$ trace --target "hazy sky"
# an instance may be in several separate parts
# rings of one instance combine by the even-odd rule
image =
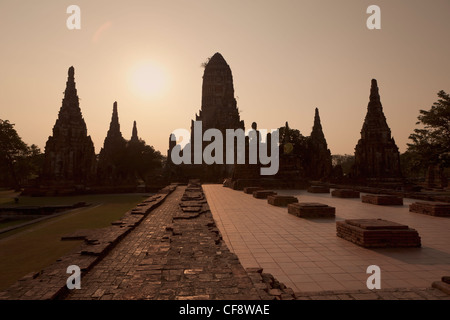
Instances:
[[[450,1],[446,0],[370,0],[253,1],[243,0],[158,0],[101,1],[64,0],[0,0],[0,119],[7,119],[16,124],[16,129],[27,144],[37,144],[42,150],[56,120],[63,96],[68,68],[73,65],[82,113],[98,153],[110,124],[113,102],[117,100],[122,134],[130,139],[133,120],[137,121],[139,137],[166,155],[170,133],[177,128],[190,128],[190,122],[201,107],[202,63],[216,52],[222,53],[232,70],[239,110],[247,128],[256,120],[259,128],[274,129],[289,121],[290,126],[309,136],[313,124],[314,108],[319,108],[325,136],[332,154],[353,153],[366,114],[371,78],[377,78],[384,111],[393,135],[401,151],[405,151],[409,134],[413,131],[420,109],[428,109],[436,100],[439,89],[450,93]],[[81,30],[70,30],[66,27],[67,7],[74,4],[81,8]],[[381,8],[381,30],[368,30],[366,8],[373,3]]]

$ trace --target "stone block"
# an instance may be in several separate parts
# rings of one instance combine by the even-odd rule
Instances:
[[[450,215],[450,203],[428,202],[415,202],[409,206],[409,211],[434,216],[449,217]]]
[[[260,199],[268,199],[266,198],[270,195],[277,195],[277,193],[273,191],[269,190],[261,190],[257,191],[254,191],[253,193],[253,197]]]
[[[349,189],[336,189],[332,191],[331,194],[333,197],[346,198],[360,198],[360,192],[358,191],[353,190]]]
[[[310,193],[329,193],[330,191],[331,190],[327,187],[323,186],[312,186],[307,189],[307,191]]]
[[[395,196],[389,195],[363,195],[361,198],[363,203],[367,203],[377,205],[403,205],[403,198]]]
[[[421,247],[421,239],[417,231],[405,225],[381,219],[349,219],[351,220],[337,221],[336,224],[337,236],[363,247],[368,248],[399,247]]]
[[[292,196],[272,195],[271,195],[267,197],[268,203],[275,206],[286,206],[289,204],[294,203],[298,203],[298,199],[296,197]]]
[[[253,194],[253,192],[263,190],[265,189],[261,187],[244,187],[243,191],[245,192],[243,193],[249,194]]]
[[[317,203],[293,203],[288,205],[288,213],[289,213],[302,218],[335,218],[335,207],[332,207],[325,204]]]

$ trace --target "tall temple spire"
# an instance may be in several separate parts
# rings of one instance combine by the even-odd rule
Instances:
[[[114,122],[118,123],[118,113],[117,106],[117,102],[116,100],[113,104],[113,109],[112,122]]]
[[[87,132],[85,123],[83,118],[81,112],[79,105],[79,100],[76,87],[74,76],[75,71],[72,65],[68,70],[68,77],[66,82],[66,86],[62,103],[56,123],[62,122],[66,123],[66,124],[70,122],[79,124],[80,128],[83,128]],[[60,127],[55,125],[54,130]]]
[[[326,144],[325,138],[322,127],[318,108],[315,108],[315,112],[314,123],[311,134],[311,138],[313,138],[317,140],[320,140]]]
[[[379,90],[376,79],[372,79],[371,82],[370,94],[369,99],[368,110],[368,114],[370,114],[374,113],[379,114],[373,117],[384,118],[384,121],[385,120],[382,106],[379,93]]]
[[[74,75],[75,73],[74,68],[72,65],[68,70],[68,78],[66,84],[65,97],[68,95],[73,94],[77,94],[75,86]]]
[[[378,136],[382,136],[385,141],[391,138],[391,132],[386,120],[383,110],[380,98],[378,85],[377,84],[377,80],[372,79],[371,84],[370,94],[367,112],[361,133],[364,139],[377,139]]]
[[[244,129],[244,121],[240,120],[239,111],[237,107],[237,102],[234,96],[233,78],[231,69],[221,54],[217,52],[206,62],[203,76],[201,106],[200,112],[195,117],[195,121],[202,121],[202,134],[209,129],[215,129],[219,130],[225,135],[227,129]],[[217,181],[223,178],[231,175],[233,165],[225,164],[227,151],[224,144],[223,157],[223,164],[210,166],[203,163],[204,167],[201,171],[205,181]],[[194,121],[191,121],[191,150],[204,150],[210,143],[201,141],[197,146],[193,137],[195,136]],[[191,154],[191,161],[194,162],[194,151]]]
[[[138,142],[139,140],[138,136],[137,127],[136,121],[135,120],[133,124],[132,135],[130,141],[134,142]]]
[[[221,54],[216,52],[209,60],[204,69],[202,89],[202,103],[199,115],[196,119],[202,121],[205,128],[232,129],[243,128],[243,122],[241,123],[234,93],[233,78],[231,69]]]
[[[379,90],[376,79],[372,79],[371,84],[369,100],[367,111],[361,131],[361,138],[355,148],[355,165],[353,171],[354,176],[358,178],[384,179],[387,178],[397,178],[401,177],[400,159],[398,148],[394,140],[391,135],[391,131],[388,125],[385,117],[380,99]]]
[[[75,84],[74,74],[75,74],[73,66],[68,69],[68,77],[61,107],[59,111],[58,117],[53,128],[53,134],[48,140],[46,144],[44,166],[42,177],[43,184],[62,185],[60,184],[69,185],[78,184],[83,185],[91,183],[96,169],[96,163],[95,150],[91,138],[87,134],[87,128],[79,106],[79,100]]]
[[[328,178],[332,171],[332,164],[331,153],[327,146],[327,142],[324,135],[322,127],[318,108],[315,108],[314,124],[313,125],[312,131],[308,140],[308,144],[309,154],[308,156],[310,169],[308,174],[311,179],[315,179]]]
[[[117,151],[116,148],[123,145],[125,141],[120,130],[120,125],[119,121],[118,112],[117,102],[115,101],[113,105],[113,110],[109,129],[106,137],[104,143],[103,149],[108,153],[113,153]]]
[[[66,88],[64,94],[63,103],[62,107],[73,107],[78,108],[79,106],[79,99],[78,99],[74,76],[75,73],[73,65],[68,70],[68,78],[66,84]]]
[[[98,177],[100,182],[108,184],[116,183],[123,178],[122,172],[119,171],[123,163],[122,157],[125,151],[126,145],[126,140],[124,139],[120,130],[117,102],[114,102],[112,115],[109,129],[106,137],[104,141],[103,148],[100,150],[98,168]]]
[[[380,101],[379,89],[377,84],[377,80],[376,79],[372,79],[371,82],[370,97],[369,97],[371,102],[376,102]]]
[[[118,115],[117,101],[115,101],[113,105],[113,111],[110,126],[108,133],[108,136],[116,136],[122,138],[122,135],[120,131],[120,127]]]

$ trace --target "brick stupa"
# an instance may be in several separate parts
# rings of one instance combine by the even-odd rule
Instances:
[[[195,118],[196,121],[202,121],[202,135],[207,130],[213,128],[220,130],[225,138],[226,129],[244,129],[244,121],[240,120],[239,112],[234,94],[233,77],[230,67],[220,53],[215,53],[208,61],[205,66],[203,77],[201,108],[199,113]],[[233,165],[229,164],[225,164],[226,160],[226,150],[224,142],[223,159],[223,164],[216,164],[210,165],[204,164],[191,167],[195,175],[201,177],[205,181],[222,181],[223,178],[231,176]],[[192,163],[194,163],[194,150],[196,150],[194,139],[194,122],[192,119],[191,126],[191,139]],[[209,143],[203,142],[201,147],[202,153]]]
[[[114,102],[113,107],[113,111],[109,129],[105,138],[103,147],[100,152],[99,156],[98,173],[99,179],[102,183],[111,184],[116,184],[125,178],[125,174],[123,168],[123,163],[126,150],[126,140],[124,139],[120,130],[117,102]]]
[[[78,97],[74,79],[74,68],[70,67],[68,71],[68,78],[64,95],[58,117],[53,128],[53,135],[49,137],[45,147],[45,157],[41,182],[41,186],[52,187],[82,188],[95,182],[96,168],[96,158],[94,146],[90,136],[87,135],[87,128],[80,109]]]
[[[397,179],[401,178],[400,157],[399,150],[393,137],[391,137],[391,131],[386,121],[382,106],[380,99],[379,91],[376,80],[372,78],[370,94],[370,100],[368,105],[367,112],[361,132],[361,138],[358,142],[355,148],[355,164],[353,168],[354,177],[361,180],[369,179],[374,180]]]
[[[331,153],[328,148],[324,133],[322,127],[318,108],[316,108],[315,111],[314,123],[311,134],[308,141],[308,150],[309,160],[308,162],[309,166],[308,175],[310,179],[322,179],[327,178],[331,175],[332,169],[332,162]]]

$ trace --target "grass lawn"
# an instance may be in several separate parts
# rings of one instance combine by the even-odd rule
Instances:
[[[14,204],[14,197],[15,197],[19,194],[12,190],[8,190],[0,189],[0,205],[7,205]]]
[[[79,229],[101,228],[122,217],[124,213],[132,208],[147,197],[137,194],[118,194],[116,195],[93,195],[66,197],[20,197],[19,205],[69,204],[84,202],[94,204],[89,207],[77,209],[69,213],[18,229],[0,235],[0,290],[5,289],[30,272],[39,271],[52,263],[61,256],[75,249],[80,245],[81,241],[60,241],[61,236]],[[8,200],[0,193],[0,204],[14,204],[14,199]]]
[[[29,218],[31,219],[26,219],[12,220],[5,222],[0,222],[0,229],[2,229],[16,225],[21,224],[25,222],[31,221],[33,219]]]

